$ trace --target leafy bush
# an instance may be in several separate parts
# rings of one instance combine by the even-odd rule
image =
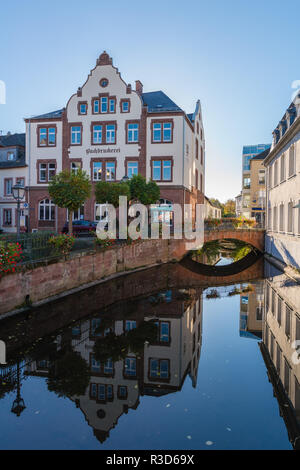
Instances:
[[[0,240],[0,277],[7,273],[14,272],[17,264],[20,260],[22,252],[21,246],[18,242],[14,243],[6,243]]]
[[[71,250],[75,242],[75,238],[73,236],[66,234],[59,234],[61,235],[56,235],[51,237],[48,242],[51,245],[56,249],[56,251],[66,256]]]
[[[111,238],[103,239],[99,239],[97,236],[94,241],[95,246],[98,247],[103,248],[107,248],[115,245],[116,243],[116,239],[109,239]]]

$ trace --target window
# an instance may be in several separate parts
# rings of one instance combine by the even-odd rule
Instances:
[[[134,357],[126,357],[124,363],[124,375],[130,377],[136,377],[136,358]]]
[[[93,125],[93,138],[92,142],[93,144],[97,144],[102,143],[102,125]]]
[[[101,105],[101,113],[107,113],[108,111],[108,98],[106,97],[101,97],[101,101],[100,99]]]
[[[282,315],[282,300],[279,296],[278,298],[277,313],[277,319],[279,326],[281,326],[282,320],[281,321]]]
[[[71,144],[74,145],[81,145],[81,138],[82,130],[81,126],[71,126]]]
[[[115,113],[115,102],[116,104],[115,98],[110,98],[109,101],[109,112],[111,113]]]
[[[12,194],[13,179],[11,178],[5,178],[4,181],[4,195],[7,196],[11,196]]]
[[[278,183],[278,161],[277,159],[274,165],[274,185],[275,187]]]
[[[45,199],[39,202],[39,220],[46,220],[51,221],[55,220],[55,206],[51,200],[49,199]]]
[[[39,162],[38,165],[38,183],[47,183],[55,176],[56,172],[56,163],[54,162],[48,161],[46,162]]]
[[[270,208],[268,208],[268,229],[271,230],[272,230],[272,209]]]
[[[243,179],[243,188],[246,189],[250,189],[250,181],[251,181],[249,176],[245,177]]]
[[[106,175],[106,181],[114,181],[116,179],[115,166],[116,165],[115,162],[106,162],[106,172],[105,177]]]
[[[157,336],[157,341],[160,343],[168,344],[170,341],[170,324],[169,322],[159,321],[155,323],[158,329]]]
[[[289,149],[289,177],[293,176],[295,172],[295,149],[294,145],[291,145]]]
[[[118,390],[117,394],[119,399],[126,399],[128,395],[128,393],[127,386],[118,386]]]
[[[272,289],[271,293],[272,292],[271,308],[272,314],[275,315],[275,305],[276,295],[274,290]]]
[[[287,393],[288,395],[290,388],[290,371],[291,369],[287,360],[285,358],[284,363],[284,386]]]
[[[106,204],[95,204],[95,218],[94,220],[98,221],[107,222],[108,220],[108,213]]]
[[[198,139],[196,139],[195,142],[195,158],[198,159],[199,147]]]
[[[276,205],[273,209],[273,230],[274,232],[277,231],[277,220],[278,222],[277,213],[277,207]]]
[[[288,338],[290,338],[291,330],[291,310],[286,304],[286,308],[285,325],[285,334],[286,334]]]
[[[158,143],[162,142],[167,143],[171,143],[173,140],[173,122],[153,122],[152,120],[152,143]]]
[[[298,207],[299,205],[298,212],[298,233],[300,236],[300,198],[298,201]]]
[[[49,163],[48,166],[48,181],[50,181],[55,175],[56,171],[56,167],[55,163]]]
[[[269,175],[268,184],[269,188],[272,188],[272,165],[270,165],[269,170]]]
[[[96,372],[100,372],[100,361],[97,361],[94,356],[93,354],[91,357],[91,371]]]
[[[127,126],[127,143],[137,143],[139,140],[139,124],[137,123],[128,123]]]
[[[78,108],[79,114],[84,115],[88,114],[87,113],[87,103],[85,102],[83,103],[79,102],[78,104]]]
[[[56,127],[54,126],[44,126],[42,127],[38,127],[38,146],[55,146],[56,144]]]
[[[195,187],[198,191],[198,171],[196,168],[195,173]]]
[[[93,112],[94,114],[98,114],[99,112],[99,99],[94,99],[93,102]]]
[[[98,181],[102,180],[102,162],[93,162],[93,179],[94,181]]]
[[[25,184],[25,178],[21,177],[17,177],[19,178],[16,178],[16,183],[19,184],[21,184],[24,188]]]
[[[138,173],[138,162],[136,161],[129,161],[131,162],[127,162],[127,175],[130,179],[133,175],[137,175]]]
[[[104,362],[97,361],[95,358],[94,354],[90,354],[90,366],[91,370],[95,373],[97,373],[102,376],[113,376],[114,374],[114,365],[111,358]]]
[[[125,100],[121,101],[121,112],[124,113],[128,113],[129,111],[129,101]]]
[[[285,154],[282,154],[281,158],[280,173],[280,180],[281,182],[285,180]]]
[[[72,216],[72,220],[74,221],[83,220],[84,218],[84,203],[81,207],[76,210],[73,211]],[[67,220],[69,220],[69,212],[67,209]]]
[[[116,128],[115,124],[110,124],[112,125],[107,124],[106,127],[106,143],[116,143],[115,128]]]
[[[282,202],[279,207],[279,231],[284,232],[285,227],[284,220],[284,205]]]
[[[156,181],[172,181],[172,161],[170,160],[162,160],[158,159],[152,161],[152,179]]]
[[[265,170],[259,170],[259,183],[260,185],[264,185],[265,183]]]
[[[204,151],[202,146],[200,146],[201,156],[201,165],[203,165],[204,159]]]
[[[71,168],[70,168],[72,173],[76,174],[79,172],[77,171],[81,169],[81,165],[80,162],[72,162],[71,164]]]
[[[12,224],[12,209],[3,209],[3,225],[6,226],[11,226]]]
[[[108,79],[104,78],[103,77],[100,81],[100,83],[99,81],[101,87],[107,87],[109,82]]]
[[[280,348],[278,342],[277,344],[277,351],[276,366],[278,375],[280,376],[281,370],[281,358],[282,352]]]
[[[136,321],[132,320],[126,320],[125,323],[125,331],[129,331],[135,329],[136,327]]]
[[[44,164],[40,163],[39,166],[39,181],[42,182],[46,182],[47,180],[47,164]]]
[[[12,161],[15,160],[15,156],[14,152],[10,152],[12,151],[8,152],[7,153],[7,159],[8,161]]]
[[[169,360],[167,359],[157,359],[151,358],[149,361],[149,377],[153,379],[168,379],[170,378],[169,373]]]
[[[293,231],[293,202],[289,202],[288,205],[288,224],[287,231],[290,233],[294,232]]]

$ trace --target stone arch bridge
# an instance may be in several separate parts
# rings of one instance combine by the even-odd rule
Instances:
[[[264,252],[265,234],[265,229],[249,228],[240,228],[236,229],[233,227],[222,227],[213,229],[205,227],[204,242],[210,242],[216,240],[222,240],[226,239],[231,240],[239,240],[249,244],[260,251],[260,252]]]

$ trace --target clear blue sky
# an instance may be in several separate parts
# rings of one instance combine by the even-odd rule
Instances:
[[[243,145],[271,142],[271,134],[291,100],[293,80],[300,80],[299,47],[300,0],[179,0],[125,1],[79,0],[52,0],[48,2],[33,0],[11,0],[1,5],[0,39],[1,43],[0,80],[5,81],[7,89],[7,103],[0,106],[0,129],[4,132],[24,132],[23,118],[65,107],[68,99],[86,79],[98,56],[104,49],[109,52],[125,81],[133,83],[138,78],[144,83],[144,91],[164,90],[186,112],[193,112],[196,99],[201,98],[206,140],[206,195],[216,197],[223,201],[238,194],[241,186],[241,154]]]

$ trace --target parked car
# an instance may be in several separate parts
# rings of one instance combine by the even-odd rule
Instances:
[[[86,220],[74,220],[72,224],[72,228],[74,236],[75,235],[82,234],[86,234],[88,233],[96,230],[97,223],[92,221]],[[62,230],[62,233],[68,233],[69,229],[68,226],[68,222],[66,222]]]

